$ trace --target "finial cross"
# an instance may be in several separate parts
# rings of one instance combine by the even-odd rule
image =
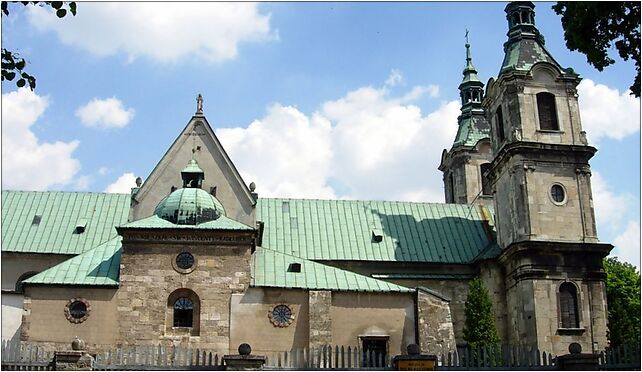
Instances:
[[[469,30],[467,28],[465,34],[466,44],[469,44],[468,35],[469,34]]]

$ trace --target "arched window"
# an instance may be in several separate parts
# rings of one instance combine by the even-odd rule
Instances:
[[[448,188],[447,203],[455,203],[455,197],[454,176],[452,171],[450,171],[448,177]]]
[[[176,290],[169,295],[167,304],[166,327],[166,333],[171,334],[188,334],[194,336],[199,334],[200,326],[200,300],[197,294],[191,290],[186,288],[182,288]]]
[[[497,108],[496,113],[496,121],[498,137],[499,142],[503,141],[505,137],[504,132],[503,119],[503,115],[501,105]]]
[[[194,308],[193,303],[189,298],[182,297],[174,302],[174,306],[173,323],[174,327],[193,327],[193,310]]]
[[[15,287],[15,291],[19,293],[24,293],[23,282],[24,281],[37,274],[39,273],[35,271],[31,271],[23,274],[19,277],[16,283]]]
[[[536,95],[537,99],[537,105],[539,121],[541,130],[559,130],[559,125],[557,119],[556,109],[555,102],[555,97],[552,93],[543,92]]]
[[[579,328],[579,312],[577,290],[576,286],[569,282],[562,283],[559,288],[559,308],[561,328]]]
[[[490,180],[487,176],[486,173],[490,167],[490,163],[485,163],[480,165],[481,180],[482,186],[482,195],[491,195],[492,193],[492,189],[491,185]]]

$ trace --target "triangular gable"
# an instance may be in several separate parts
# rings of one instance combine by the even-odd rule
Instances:
[[[205,173],[205,178],[202,188],[209,192],[216,186],[216,197],[223,205],[229,217],[250,226],[255,226],[254,213],[254,206],[256,202],[241,176],[224,149],[205,117],[201,115],[195,115],[189,122],[170,147],[134,196],[132,212],[130,216],[130,220],[136,220],[150,216],[159,202],[170,193],[172,185],[180,189],[182,184],[180,172],[187,164],[190,159],[194,156]]]

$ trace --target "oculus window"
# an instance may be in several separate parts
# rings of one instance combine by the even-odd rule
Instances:
[[[84,322],[89,316],[90,310],[91,312],[91,307],[87,300],[83,298],[71,298],[67,303],[64,310],[66,319],[71,323],[78,324]]]
[[[284,304],[278,304],[273,309],[268,312],[268,317],[270,321],[274,326],[283,328],[289,326],[292,322],[294,320],[294,316],[291,308]]]

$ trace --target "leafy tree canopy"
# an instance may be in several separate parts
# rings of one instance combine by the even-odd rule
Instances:
[[[606,288],[608,308],[608,335],[611,347],[616,347],[625,344],[640,343],[640,274],[632,264],[618,261],[616,257],[609,257],[604,260],[604,268],[607,274],[606,283]]]
[[[469,282],[469,288],[467,299],[465,303],[465,314],[464,339],[470,347],[474,348],[483,345],[497,345],[500,341],[497,330],[489,292],[480,278],[476,278]]]
[[[36,86],[36,78],[24,71],[27,63],[17,52],[2,48],[1,61],[1,80],[13,81],[17,76],[16,85],[23,88],[27,83],[30,89],[34,90]],[[25,6],[30,4],[50,7],[56,10],[56,14],[59,18],[63,18],[68,14],[76,15],[76,2],[46,1],[23,1],[21,2],[10,2],[13,4],[21,4]],[[2,1],[1,4],[2,17],[10,15],[9,5],[8,1]]]
[[[610,1],[608,2],[558,2],[552,8],[558,15],[562,15],[562,24],[567,47],[572,51],[576,50],[586,55],[588,63],[592,65],[599,71],[616,62],[608,55],[608,49],[613,48],[613,42],[622,60],[634,59],[637,73],[630,88],[634,97],[640,97],[640,2],[630,2]]]

